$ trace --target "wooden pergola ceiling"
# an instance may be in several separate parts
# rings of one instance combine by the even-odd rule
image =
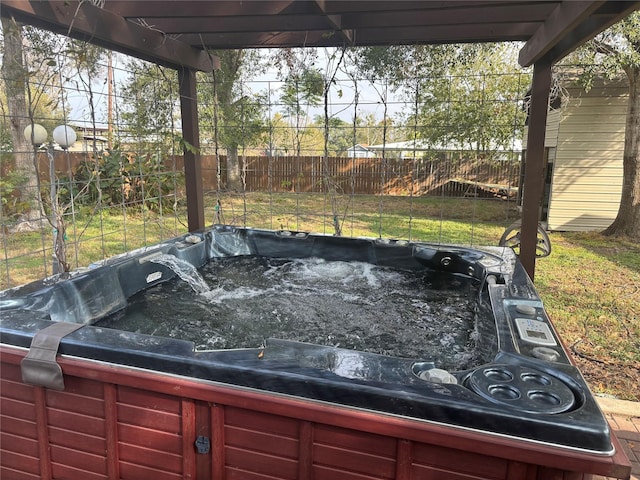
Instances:
[[[460,0],[444,1],[422,0],[260,0],[239,1],[219,0],[105,0],[101,9],[88,0],[0,0],[0,14],[13,17],[19,21],[51,30],[170,67],[209,70],[216,65],[204,50],[215,49],[382,45],[512,41],[526,42],[520,53],[520,65],[528,66],[542,59],[553,62],[640,6],[638,1],[512,0]]]

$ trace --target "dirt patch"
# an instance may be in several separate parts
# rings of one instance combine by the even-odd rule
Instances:
[[[574,354],[573,356],[577,366],[581,371],[590,388],[596,393],[605,393],[614,394],[618,398],[631,401],[640,401],[640,367],[632,365],[614,365],[583,358]]]

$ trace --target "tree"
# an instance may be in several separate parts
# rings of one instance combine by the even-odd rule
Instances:
[[[635,240],[640,240],[640,12],[634,12],[625,19],[596,37],[577,53],[571,60],[580,62],[584,66],[581,78],[585,86],[589,88],[596,72],[611,77],[624,73],[628,80],[629,96],[625,130],[625,138],[623,158],[623,182],[620,206],[616,217],[613,222],[602,234],[614,236],[627,236]]]
[[[18,181],[11,184],[19,191],[19,203],[22,207],[11,213],[19,214],[19,221],[14,230],[32,230],[41,228],[40,220],[44,213],[38,175],[35,151],[30,141],[24,138],[24,128],[31,123],[40,123],[50,132],[65,118],[60,108],[60,74],[61,68],[57,61],[58,53],[65,50],[66,38],[23,25],[11,18],[1,17],[4,48],[1,71],[4,93],[2,109],[9,121],[5,123],[8,127],[3,136],[7,139],[5,143],[13,157],[13,169],[12,174]]]
[[[121,116],[129,135],[133,137],[143,151],[147,149],[171,151],[177,146],[172,143],[177,140],[172,128],[178,118],[179,113],[175,107],[177,76],[175,71],[153,64],[130,58],[126,67],[130,73],[122,85],[121,92],[123,98]]]
[[[529,82],[522,78],[523,72],[512,72],[517,52],[516,46],[512,44],[466,44],[462,45],[401,46],[364,48],[358,60],[358,67],[363,74],[388,81],[393,88],[403,90],[408,98],[414,99],[415,106],[412,112],[403,114],[403,123],[407,125],[406,137],[425,140],[430,145],[441,147],[453,145],[457,148],[490,154],[493,149],[511,147],[514,137],[521,137],[525,117],[518,107],[518,100],[522,98]]]
[[[327,150],[330,155],[341,156],[345,156],[348,150],[353,144],[354,136],[353,125],[337,117],[330,117],[328,120]],[[326,121],[324,116],[316,115],[314,118],[314,128],[323,129]]]
[[[255,144],[262,136],[265,130],[264,111],[265,101],[261,94],[250,92],[245,83],[247,79],[262,70],[259,52],[247,50],[221,50],[210,52],[220,59],[220,69],[212,73],[208,81],[203,78],[199,85],[199,91],[201,123],[209,126],[214,133],[214,142],[225,149],[227,154],[227,188],[238,191],[243,190],[240,163],[238,157],[239,149]]]
[[[2,17],[1,19],[4,38],[4,50],[1,71],[6,94],[7,110],[10,120],[9,124],[11,141],[14,153],[16,172],[25,180],[25,203],[30,206],[25,215],[26,225],[40,216],[40,211],[36,202],[38,186],[38,181],[33,161],[34,157],[32,147],[23,134],[25,127],[30,123],[29,119],[26,93],[28,82],[28,70],[24,60],[22,26],[12,18]]]
[[[362,116],[357,116],[355,119],[355,126],[356,134],[355,143],[366,145],[374,145],[382,143],[384,122],[376,119],[375,114],[369,112]]]
[[[310,131],[306,128],[310,122],[309,109],[320,105],[325,89],[325,80],[320,70],[316,67],[317,53],[316,49],[280,49],[273,59],[278,66],[280,78],[285,82],[280,99],[283,111],[283,116],[292,123],[291,135],[294,154],[301,156],[303,142]]]

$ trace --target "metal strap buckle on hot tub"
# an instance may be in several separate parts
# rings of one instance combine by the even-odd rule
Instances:
[[[62,322],[57,322],[37,332],[32,340],[28,354],[21,361],[22,382],[32,385],[44,387],[59,390],[64,390],[64,384],[62,370],[60,366],[56,361],[57,352],[62,338],[85,325],[81,324]]]

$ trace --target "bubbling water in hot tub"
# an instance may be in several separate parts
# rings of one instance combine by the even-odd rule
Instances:
[[[402,271],[361,262],[328,261],[316,258],[296,259],[278,259],[250,256],[212,260],[198,271],[210,289],[195,295],[188,283],[175,279],[148,289],[129,299],[129,305],[123,310],[97,322],[96,326],[194,341],[197,350],[207,350],[260,347],[270,337],[363,351],[399,357],[425,359],[446,370],[463,370],[488,360],[494,352],[484,353],[478,342],[478,322],[493,322],[488,312],[483,312],[477,305],[477,286],[471,278],[430,271]]]

